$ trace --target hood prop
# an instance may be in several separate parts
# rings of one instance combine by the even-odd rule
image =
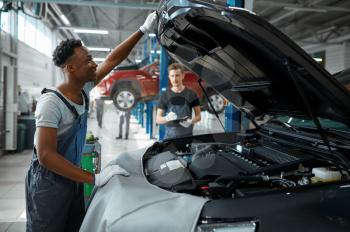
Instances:
[[[209,97],[206,91],[202,85],[202,79],[199,78],[198,81],[198,83],[202,90],[205,96],[208,101],[208,102],[216,117],[219,121],[224,131],[226,131],[224,126],[220,119],[218,114],[211,102]]]

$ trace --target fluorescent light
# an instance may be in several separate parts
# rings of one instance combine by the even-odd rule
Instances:
[[[95,34],[107,34],[110,33],[106,30],[102,30],[86,29],[74,29],[74,32],[79,33]]]
[[[64,23],[65,25],[69,26],[70,24],[69,20],[67,18],[64,14],[61,14],[60,17]]]
[[[313,58],[314,60],[318,62],[322,62],[324,60],[321,58]]]
[[[136,59],[135,62],[137,63],[141,63],[143,61],[140,59]]]
[[[154,51],[156,50],[151,50],[151,54],[156,54],[154,53],[161,54],[161,51],[160,50]]]
[[[102,62],[106,59],[104,58],[94,58],[92,59],[96,62]]]
[[[110,48],[100,47],[87,47],[88,50],[93,51],[102,51],[109,52],[112,50]]]
[[[148,36],[151,37],[155,37],[157,35],[154,33],[149,33]]]

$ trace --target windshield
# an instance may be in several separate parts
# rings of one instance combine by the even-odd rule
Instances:
[[[312,128],[316,129],[316,125],[315,125],[313,120],[307,120],[290,117],[284,116],[282,117],[278,117],[277,119],[287,123],[295,127],[299,127]],[[322,128],[327,129],[334,129],[336,130],[350,132],[350,128],[344,124],[342,123],[327,119],[321,118],[319,118]]]

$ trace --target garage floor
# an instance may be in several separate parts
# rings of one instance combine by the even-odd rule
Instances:
[[[10,154],[0,157],[0,232],[24,232],[26,219],[25,210],[24,180],[31,158],[31,150],[26,150],[20,153]],[[157,140],[150,140],[144,129],[138,124],[134,118],[131,119],[129,140],[116,140],[118,129],[118,121],[117,112],[113,105],[105,105],[105,111],[103,121],[103,128],[98,128],[95,116],[91,116],[88,123],[88,130],[93,131],[94,135],[99,137],[102,148],[102,167],[112,160],[123,151],[141,148],[150,145]],[[209,132],[218,132],[223,131],[217,120],[211,115],[202,111],[202,121],[196,125],[194,134],[203,134]],[[223,116],[221,113],[220,117],[223,121]],[[220,128],[218,129],[209,129],[210,128]]]

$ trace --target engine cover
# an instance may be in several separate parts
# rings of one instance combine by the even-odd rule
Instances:
[[[158,154],[149,159],[146,163],[146,170],[149,177],[149,181],[153,184],[165,188],[169,189],[178,190],[193,189],[194,185],[192,176],[188,170],[186,166],[186,161],[179,157],[175,154],[169,151],[167,151]]]

